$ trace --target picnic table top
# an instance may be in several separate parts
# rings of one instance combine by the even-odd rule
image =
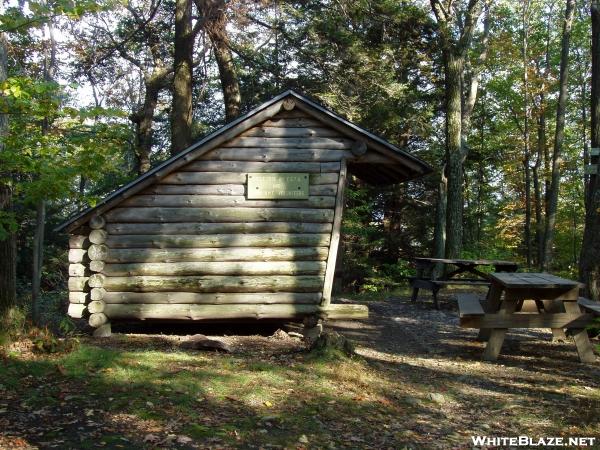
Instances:
[[[483,265],[506,266],[518,266],[517,262],[510,261],[496,260],[476,259],[478,260],[460,259],[448,259],[438,258],[420,257],[416,257],[412,260],[418,261],[436,263],[448,264],[471,265]]]
[[[493,273],[489,274],[491,280],[498,283],[508,289],[521,289],[525,288],[536,289],[570,289],[582,286],[582,284],[576,281],[563,278],[547,273],[510,273],[503,272],[499,273]]]

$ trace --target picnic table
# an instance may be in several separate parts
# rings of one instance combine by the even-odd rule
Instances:
[[[490,281],[489,274],[478,270],[478,267],[485,266],[492,266],[495,272],[514,272],[518,269],[518,265],[513,261],[490,260],[481,259],[477,260],[459,259],[446,259],[422,257],[418,257],[412,259],[417,271],[416,276],[411,279],[412,295],[411,299],[413,302],[417,300],[419,289],[427,289],[432,291],[433,298],[436,309],[440,309],[437,295],[441,287],[449,285],[486,286],[490,286]],[[435,269],[438,264],[445,265],[454,265],[456,269],[440,277],[435,273]],[[456,276],[462,274],[469,274],[471,278],[457,278]]]
[[[513,328],[552,328],[553,338],[566,339],[565,331],[574,338],[580,362],[590,363],[595,361],[593,350],[585,328],[593,319],[594,315],[585,311],[591,311],[596,307],[587,300],[579,297],[580,283],[545,273],[493,273],[489,275],[491,284],[485,303],[482,305],[478,296],[474,294],[457,294],[461,326],[480,329],[480,338],[487,341],[482,359],[493,361],[498,357],[508,329]],[[523,305],[526,300],[532,300],[536,303],[532,312],[526,312]]]

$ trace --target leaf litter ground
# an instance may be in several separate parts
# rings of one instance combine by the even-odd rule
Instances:
[[[119,333],[106,340],[83,339],[80,348],[66,355],[39,355],[31,352],[27,342],[19,342],[0,365],[0,448],[46,448],[69,449],[104,448],[142,449],[253,448],[373,448],[473,448],[470,436],[581,436],[600,437],[600,365],[579,364],[573,342],[553,343],[549,331],[520,330],[510,333],[498,363],[481,362],[482,344],[475,341],[476,331],[460,329],[451,297],[443,299],[441,312],[433,309],[430,302],[411,303],[405,296],[369,303],[371,318],[365,321],[339,321],[329,326],[356,342],[358,356],[348,359],[334,352],[308,352],[303,342],[282,332],[215,337],[232,346],[232,354],[180,350],[182,336],[156,333],[167,328],[152,328],[151,334]],[[216,334],[218,327],[192,331]]]

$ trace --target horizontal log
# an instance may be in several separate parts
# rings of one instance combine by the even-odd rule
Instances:
[[[221,185],[204,185],[200,184],[188,185],[178,185],[158,184],[144,191],[145,196],[154,194],[163,195],[219,195],[223,196],[227,195],[238,196],[242,196],[246,195],[246,186],[243,184],[233,185],[235,184]],[[309,194],[312,196],[335,196],[337,191],[337,184],[314,184],[309,186]],[[110,223],[107,227],[107,232],[112,233]],[[204,189],[213,187],[218,189]],[[244,183],[246,182],[244,177]]]
[[[327,137],[343,137],[339,132],[330,128],[313,126],[307,127],[280,127],[260,126],[252,128],[241,134],[241,136],[248,137]]]
[[[169,276],[176,275],[311,275],[324,273],[325,267],[325,262],[319,261],[276,261],[274,262],[187,262],[151,263],[107,264],[103,273],[109,276],[156,275],[165,275]]]
[[[105,224],[105,220],[103,216],[102,216],[97,215],[92,217],[89,221],[89,227],[93,229],[99,229],[103,228]]]
[[[296,304],[282,304],[262,305],[256,304],[246,305],[209,305],[175,304],[164,305],[158,304],[106,304],[105,314],[112,319],[160,319],[183,320],[207,320],[230,319],[299,319],[314,313],[319,309],[316,305]]]
[[[368,308],[366,305],[346,304],[330,304],[326,307],[320,309],[319,313],[320,317],[327,320],[344,319],[364,319],[368,318]]]
[[[192,222],[192,221],[213,223],[218,222],[256,222],[260,221],[271,222],[275,221],[308,222],[333,222],[333,210],[329,209],[274,208],[195,208],[139,207],[137,208],[116,208],[106,213],[106,218],[112,222],[128,222],[132,223],[147,222],[157,222],[161,223],[176,222]],[[92,245],[89,250],[90,259],[104,259],[96,255],[96,246]]]
[[[232,247],[298,247],[325,246],[329,245],[330,234],[300,234],[278,233],[267,233],[263,234],[224,234],[202,235],[119,235],[111,236],[107,243],[109,249],[126,248],[209,248]]]
[[[237,233],[330,233],[332,229],[332,224],[328,223],[273,222],[241,222],[239,223],[146,223],[141,224],[123,223],[108,224],[107,228],[112,235],[133,234],[193,234],[197,235],[204,234]],[[93,269],[90,262],[90,269]]]
[[[201,293],[179,292],[107,292],[104,297],[103,301],[107,304],[293,304],[318,304],[321,300],[321,292],[310,293],[290,292],[264,293]]]
[[[108,248],[106,245],[102,244],[92,244],[88,250],[88,257],[92,260],[103,260],[105,259],[108,252]]]
[[[241,196],[245,195],[245,184],[229,184],[185,185],[166,185],[156,184],[141,192],[146,195],[157,194],[178,195],[182,194],[195,195],[219,195],[224,196],[228,195]]]
[[[344,158],[351,158],[355,157],[350,151],[346,150],[312,149],[299,149],[295,148],[291,149],[279,148],[220,148],[209,153],[203,157],[203,160],[244,161],[273,162],[288,162],[292,161],[305,162],[335,162],[340,161]]]
[[[101,313],[104,311],[105,307],[105,303],[101,301],[91,301],[87,306],[88,312],[92,314],[97,313]]]
[[[71,318],[75,318],[79,319],[83,317],[84,312],[86,311],[86,304],[70,303],[68,307],[67,313]]]
[[[335,197],[331,196],[312,196],[305,200],[248,200],[243,196],[220,196],[198,195],[137,195],[128,199],[121,203],[121,207],[209,207],[214,208],[239,206],[240,207],[261,208],[278,207],[301,208],[333,208],[335,204]]]
[[[103,261],[99,260],[91,260],[89,264],[89,268],[91,272],[102,272],[104,268],[105,264]]]
[[[173,173],[160,180],[160,184],[177,184],[190,185],[195,184],[206,185],[241,184],[245,184],[247,180],[247,173],[237,172],[184,172],[182,171]],[[328,184],[337,183],[338,179],[338,173],[331,172],[329,173],[310,173],[310,184]]]
[[[287,128],[294,127],[298,128],[313,127],[323,127],[323,123],[319,120],[306,117],[296,118],[281,118],[275,117],[266,121],[261,124],[262,127],[283,127]]]
[[[89,275],[89,271],[87,267],[80,263],[76,263],[78,264],[70,264],[69,266],[68,273],[70,277],[82,277],[88,275]]]
[[[314,148],[337,149],[351,149],[354,141],[349,139],[341,138],[277,138],[255,137],[237,137],[223,144],[222,147],[250,147],[289,148]]]
[[[97,273],[89,277],[88,284],[91,288],[100,288],[104,287],[106,276],[102,274]]]
[[[83,249],[71,248],[68,253],[68,261],[71,263],[80,263],[89,261],[89,260],[86,249]]]
[[[102,300],[106,294],[106,290],[103,288],[92,288],[89,295],[91,300],[93,301]]]
[[[460,319],[460,326],[466,328],[568,328],[584,328],[592,322],[595,317],[591,314],[581,314],[559,313],[549,314],[527,313],[518,313],[514,314],[488,314],[479,317],[469,316]]]
[[[82,292],[72,291],[74,292],[69,292],[69,302],[72,303],[83,304],[87,302],[88,297],[88,293]]]
[[[69,291],[73,292],[78,291],[78,292],[82,292],[87,290],[87,284],[89,277],[69,277],[68,282],[68,287]]]
[[[269,173],[273,172],[286,173],[292,173],[296,172],[309,173],[339,172],[340,168],[340,162],[266,162],[244,161],[209,161],[203,160],[192,162],[181,170],[189,172],[226,172],[257,173]]]
[[[89,241],[93,244],[103,244],[106,240],[108,236],[108,234],[105,230],[101,229],[95,229],[90,233],[89,237]]]
[[[88,236],[86,235],[71,235],[69,238],[69,248],[72,249],[86,249],[89,244]]]
[[[103,313],[94,313],[96,314],[91,314],[88,321],[91,327],[97,328],[107,323],[109,321],[108,320],[107,316]]]
[[[226,248],[184,249],[110,249],[105,262],[111,263],[155,262],[202,261],[284,261],[307,260],[326,260],[328,253],[328,247],[267,248],[251,248],[245,247],[237,248]]]
[[[208,292],[272,292],[283,291],[306,292],[317,292],[323,289],[323,276],[285,276],[280,276],[140,276],[118,277],[105,277],[104,288],[108,291],[160,292],[165,291]]]

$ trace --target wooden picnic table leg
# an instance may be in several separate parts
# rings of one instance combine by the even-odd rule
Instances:
[[[436,285],[433,285],[432,292],[435,309],[438,310],[440,309],[438,299],[438,291],[440,290],[440,286]]]
[[[495,361],[498,357],[506,335],[507,329],[503,328],[504,329],[492,329],[483,354],[483,359],[487,361]],[[519,299],[510,299],[505,297],[497,314],[504,315],[508,315],[514,313]]]
[[[562,300],[541,300],[544,306],[544,310],[548,313],[561,313],[565,312]],[[563,342],[567,340],[566,334],[564,330],[560,328],[553,328],[551,329],[553,336],[552,341]]]
[[[577,329],[568,329],[569,333],[573,336],[579,357],[580,361],[584,363],[594,363],[596,359],[586,329],[579,328]],[[582,312],[580,307],[576,301],[567,301],[563,302],[566,313],[581,314]]]
[[[492,283],[488,291],[485,303],[483,306],[485,313],[494,313],[498,311],[500,306],[501,301],[502,289],[498,284]],[[489,338],[491,333],[491,329],[483,329],[483,328],[479,330],[477,341],[487,341]]]
[[[418,288],[414,280],[422,279],[423,277],[424,270],[423,266],[419,265],[417,267],[416,279],[410,281],[413,289],[412,292],[411,301],[414,302],[417,300],[419,291],[419,286]]]

